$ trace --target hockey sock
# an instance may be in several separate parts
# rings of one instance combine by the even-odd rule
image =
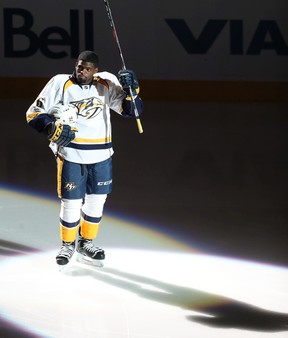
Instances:
[[[80,231],[81,236],[87,239],[91,240],[97,237],[100,225],[101,217],[91,217],[87,215],[82,212],[80,223],[81,230]]]

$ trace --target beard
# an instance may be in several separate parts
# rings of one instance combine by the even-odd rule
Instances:
[[[76,78],[79,84],[87,84],[89,82],[87,77],[81,74],[76,74]]]

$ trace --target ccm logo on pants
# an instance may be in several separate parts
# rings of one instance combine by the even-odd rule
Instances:
[[[97,185],[99,186],[103,186],[108,185],[112,183],[112,180],[108,180],[110,181],[100,182],[98,182]]]

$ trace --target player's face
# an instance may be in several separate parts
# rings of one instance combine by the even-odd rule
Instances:
[[[92,80],[93,76],[97,71],[98,73],[98,68],[94,66],[94,64],[89,62],[85,62],[81,60],[78,60],[75,67],[77,81],[81,84],[90,84]]]

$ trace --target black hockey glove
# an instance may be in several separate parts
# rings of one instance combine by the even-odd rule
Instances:
[[[139,91],[139,85],[135,73],[131,70],[125,69],[127,70],[120,70],[118,73],[118,78],[121,85],[123,89],[129,97],[130,95],[131,97],[129,87],[131,87],[133,96],[137,95]]]
[[[53,122],[49,127],[51,126],[50,131],[48,137],[49,140],[55,143],[60,146],[67,146],[75,137],[75,133],[71,128],[70,126],[66,124],[62,124],[58,122]]]

